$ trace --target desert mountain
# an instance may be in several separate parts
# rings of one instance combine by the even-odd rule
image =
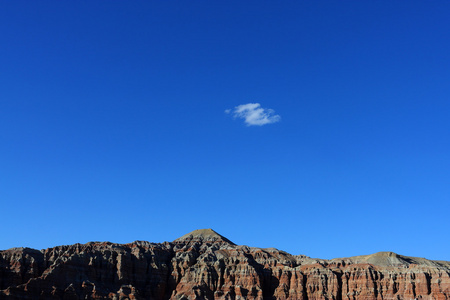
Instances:
[[[106,242],[95,242],[56,247],[38,251],[27,248],[16,248],[0,251],[0,299],[212,299],[401,299],[450,299],[450,262],[430,260],[399,255],[391,252],[383,252],[367,255],[329,260],[315,259],[301,255],[295,256],[273,248],[265,249],[237,245],[211,229],[200,229],[187,234],[171,242],[157,243],[138,241],[128,244],[117,244]]]
[[[207,242],[222,242],[227,243],[232,245],[236,245],[235,244],[226,238],[211,229],[199,229],[191,232],[175,240],[174,239],[174,243],[178,243]]]

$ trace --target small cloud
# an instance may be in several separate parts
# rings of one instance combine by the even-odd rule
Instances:
[[[261,126],[267,124],[275,123],[280,121],[281,117],[275,114],[274,110],[270,109],[261,108],[261,105],[258,103],[248,103],[237,106],[233,109],[228,109],[224,112],[228,114],[232,113],[234,118],[239,118],[243,119],[247,126]]]

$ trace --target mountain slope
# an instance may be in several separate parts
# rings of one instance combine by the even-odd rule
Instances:
[[[274,248],[264,249],[237,245],[210,229],[202,229],[190,233],[174,241],[159,244],[137,241],[129,244],[99,243],[78,244],[67,246],[61,246],[40,251],[27,248],[14,248],[0,252],[0,299],[6,299],[289,299],[450,299],[450,263],[403,256],[390,252],[382,252],[371,255],[329,260],[314,259],[304,256],[294,256]]]

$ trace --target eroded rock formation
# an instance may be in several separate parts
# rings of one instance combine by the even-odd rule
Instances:
[[[305,256],[294,256],[274,248],[264,249],[237,245],[210,229],[205,229],[192,232],[174,241],[160,244],[137,241],[129,244],[93,243],[56,247],[40,251],[26,248],[14,248],[0,252],[0,299],[284,299],[450,299],[450,262],[436,261],[403,256],[390,252],[377,253],[372,255],[330,260],[313,259]]]

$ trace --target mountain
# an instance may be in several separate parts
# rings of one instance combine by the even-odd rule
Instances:
[[[450,299],[450,262],[403,256],[392,252],[381,252],[369,255],[328,260],[311,258],[301,255],[295,256],[273,248],[266,249],[237,245],[211,229],[200,229],[187,234],[171,242],[157,243],[138,241],[128,244],[117,244],[106,242],[95,242],[55,247],[39,251],[27,248],[16,248],[0,251],[0,299],[181,299],[372,299]]]

